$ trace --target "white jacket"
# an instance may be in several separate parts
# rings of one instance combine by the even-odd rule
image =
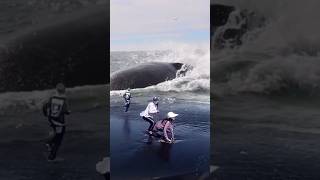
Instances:
[[[156,105],[152,102],[150,102],[144,111],[143,110],[140,114],[141,117],[149,117],[153,118],[153,114],[158,113],[159,111]]]

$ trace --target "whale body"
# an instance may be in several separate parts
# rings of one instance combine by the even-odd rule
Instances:
[[[22,28],[3,44],[0,50],[0,92],[9,91],[23,91],[47,89],[54,87],[56,83],[63,82],[69,87],[94,84],[104,84],[108,83],[107,53],[109,48],[109,22],[108,13],[104,7],[96,7],[94,8],[85,10],[66,15],[62,18],[56,18],[51,22],[46,22],[32,27]]]
[[[153,62],[148,63],[144,63],[124,70],[118,71],[112,74],[110,80],[110,90],[123,90],[129,88],[142,88],[157,84],[162,82],[176,78],[177,72],[184,65],[181,63],[171,63]]]

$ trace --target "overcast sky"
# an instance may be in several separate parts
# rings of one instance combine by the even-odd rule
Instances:
[[[176,44],[209,44],[210,34],[210,0],[110,0],[110,43],[111,51],[124,50],[143,50],[166,49],[166,46]]]

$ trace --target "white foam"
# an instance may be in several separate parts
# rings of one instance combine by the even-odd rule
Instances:
[[[49,89],[47,90],[39,90],[19,92],[8,92],[0,94],[0,115],[10,113],[26,112],[30,111],[41,110],[42,106],[49,98],[51,96],[55,94],[55,89]],[[90,98],[94,101],[99,98],[103,100],[104,97],[101,97],[102,92],[106,92],[106,85],[94,85],[92,86],[82,86],[71,88],[67,88],[67,95],[69,100],[75,100],[79,102],[78,100],[84,100],[89,101],[86,99]],[[87,108],[92,108],[91,106]]]

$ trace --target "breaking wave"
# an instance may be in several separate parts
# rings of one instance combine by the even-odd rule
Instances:
[[[217,95],[223,95],[243,93],[274,94],[313,95],[318,94],[320,87],[320,61],[319,57],[320,43],[320,24],[313,19],[320,16],[320,12],[316,9],[320,6],[320,1],[312,0],[305,2],[295,0],[267,1],[261,1],[257,2],[248,0],[238,2],[226,0],[219,0],[215,3],[234,6],[236,10],[231,13],[226,24],[216,29],[212,38],[213,47],[214,47],[211,57],[212,77],[213,83],[212,92]]]

